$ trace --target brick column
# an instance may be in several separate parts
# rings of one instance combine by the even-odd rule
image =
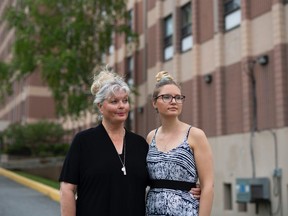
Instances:
[[[225,82],[225,76],[223,67],[224,63],[224,55],[223,34],[219,33],[214,36],[215,48],[214,46],[215,52],[215,71],[213,77],[214,77],[215,87],[216,93],[215,91],[216,101],[216,133],[217,135],[221,135],[225,133],[225,115],[224,117],[225,109],[225,85],[224,80]]]
[[[181,10],[179,6],[178,8],[179,1],[174,1],[173,22],[174,29],[173,40],[174,49],[173,64],[173,74],[175,74],[175,77],[178,82],[181,82],[182,80],[181,67],[181,61],[180,56],[181,58]]]
[[[192,85],[192,101],[193,106],[192,108],[193,122],[192,124],[196,126],[201,128],[201,108],[200,110],[201,102],[201,92],[200,88],[201,80],[200,73],[201,75],[201,58],[199,40],[199,35],[198,31],[199,27],[199,18],[198,13],[199,1],[197,0],[192,0],[192,26],[193,42],[192,59],[191,66],[192,64],[192,71],[194,72],[193,76]]]
[[[287,68],[286,64],[288,59],[285,43],[285,18],[284,9],[283,5],[280,0],[273,0],[272,12],[273,26],[273,35],[274,51],[273,55],[274,69],[275,101],[274,101],[276,113],[275,111],[276,117],[276,127],[282,127],[287,126],[288,122],[288,102],[287,87],[288,81]]]
[[[192,81],[192,93],[191,91],[192,97],[192,103],[193,107],[191,108],[192,112],[193,120],[192,125],[198,127],[202,127],[200,120],[201,116],[201,111],[200,107],[201,101],[201,93],[200,89],[201,77],[195,75]]]
[[[226,122],[225,121],[225,85],[224,80],[225,82],[225,75],[223,65],[224,67],[224,36],[223,32],[224,30],[223,5],[223,1],[219,0],[214,0],[214,11],[217,11],[217,13],[214,17],[215,20],[214,25],[214,29],[215,33],[214,38],[215,67],[215,71],[213,76],[215,84],[216,108],[216,132],[217,136],[225,134],[226,130],[225,129]]]
[[[163,8],[163,2],[161,1],[157,1],[156,4],[156,10],[158,15],[157,20],[158,18],[156,30],[156,35],[155,40],[157,41],[156,46],[157,46],[155,50],[157,53],[156,57],[157,59],[157,71],[159,71],[162,66],[163,56],[163,24],[162,20]]]
[[[250,131],[252,124],[252,105],[253,107],[251,95],[252,94],[251,89],[251,81],[248,75],[249,71],[250,60],[252,55],[251,44],[251,24],[249,18],[250,11],[249,10],[249,1],[251,0],[244,0],[242,1],[241,2],[241,13],[242,17],[241,26],[241,45],[242,51],[241,49],[242,62],[241,69],[242,73],[241,78],[242,76],[242,104],[243,126],[243,132],[247,132]]]

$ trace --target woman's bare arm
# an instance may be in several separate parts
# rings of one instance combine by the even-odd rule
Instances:
[[[77,187],[76,185],[65,182],[61,182],[60,185],[60,202],[61,212],[61,216],[76,216],[76,205],[75,196]]]
[[[197,169],[199,176],[201,190],[200,201],[199,216],[211,216],[212,207],[214,192],[214,177],[213,162],[212,151],[209,143],[205,134],[202,130],[196,128],[192,128],[190,132],[189,137],[189,142],[193,150],[197,166]]]

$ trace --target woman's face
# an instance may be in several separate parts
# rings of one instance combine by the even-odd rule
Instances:
[[[177,116],[181,114],[182,110],[183,103],[177,103],[175,98],[172,98],[171,101],[167,99],[168,98],[172,96],[173,97],[180,97],[181,95],[181,91],[176,85],[170,84],[168,85],[166,85],[160,88],[160,92],[159,92],[157,100],[153,102],[154,109],[155,108],[157,108],[160,115],[167,116]],[[165,101],[163,101],[162,97],[166,97]]]
[[[123,123],[127,119],[130,107],[129,106],[128,95],[125,91],[121,90],[115,93],[115,95],[112,95],[105,100],[102,104],[103,105],[98,105],[100,111],[103,116],[103,120],[107,121],[111,123]]]

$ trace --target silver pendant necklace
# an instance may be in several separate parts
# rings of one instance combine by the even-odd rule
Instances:
[[[122,165],[121,171],[122,171],[124,175],[127,175],[126,170],[125,162],[126,150],[126,144],[125,135],[124,133],[123,142],[123,155],[124,153],[123,158],[123,162],[122,160],[116,149],[116,147],[114,146],[117,153],[119,159]]]

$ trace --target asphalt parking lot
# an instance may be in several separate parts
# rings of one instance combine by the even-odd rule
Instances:
[[[44,194],[18,183],[6,177],[0,175],[0,215],[3,216],[46,216],[60,216],[60,207],[59,202],[53,200]]]

